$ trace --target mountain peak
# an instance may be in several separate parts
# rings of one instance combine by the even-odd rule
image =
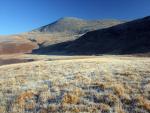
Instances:
[[[116,21],[110,20],[112,21],[108,20],[110,21],[105,20],[107,21],[98,20],[100,21],[95,20],[91,20],[91,21],[86,20],[75,17],[63,17],[52,23],[39,28],[35,30],[32,31],[47,32],[67,32],[73,34],[71,33],[75,34],[77,33],[78,35],[78,33],[82,34],[87,32],[90,31],[97,29],[100,29],[113,26],[114,25],[116,25],[122,23],[121,21]]]

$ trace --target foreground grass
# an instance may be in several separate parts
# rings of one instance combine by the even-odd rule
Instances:
[[[12,65],[0,66],[0,113],[66,113],[77,113],[81,112],[92,113],[149,113],[150,111],[150,59],[148,58],[125,57],[105,56],[100,57],[84,58],[79,58],[71,59],[67,60],[66,58],[52,61],[41,61],[43,60],[28,63],[14,64]]]

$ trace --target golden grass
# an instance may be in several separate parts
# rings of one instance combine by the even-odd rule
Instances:
[[[51,61],[42,60],[30,63],[13,64],[13,65],[0,66],[0,110],[13,113],[22,113],[26,111],[33,111],[37,106],[41,105],[38,112],[49,113],[61,112],[78,113],[78,112],[99,113],[100,111],[105,113],[109,112],[114,111],[114,113],[126,113],[138,112],[147,113],[150,111],[149,88],[149,83],[148,79],[150,78],[149,70],[150,66],[150,58],[123,57],[119,56],[118,57],[112,56],[108,56],[94,57],[83,58],[79,56],[73,59],[65,57],[61,59],[59,55],[59,61],[53,56],[55,60]],[[43,59],[41,58],[45,56],[34,56],[38,59]],[[135,99],[135,95],[139,95],[139,97]],[[132,109],[132,104],[135,106]],[[51,58],[48,55],[47,58]]]

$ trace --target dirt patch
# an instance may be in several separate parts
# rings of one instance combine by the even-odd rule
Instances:
[[[36,48],[36,45],[31,43],[24,43],[20,44],[14,43],[0,43],[0,54],[5,54],[20,53],[28,53],[32,52],[33,49]]]

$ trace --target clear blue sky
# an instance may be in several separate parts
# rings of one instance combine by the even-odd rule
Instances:
[[[85,19],[125,19],[133,19],[150,15],[150,0],[0,0],[0,34],[12,34],[29,31],[33,29],[50,23],[58,19],[59,18],[69,16],[73,17],[77,17]]]

